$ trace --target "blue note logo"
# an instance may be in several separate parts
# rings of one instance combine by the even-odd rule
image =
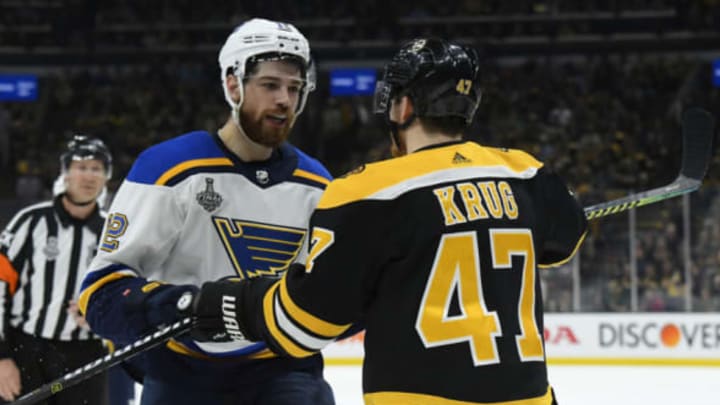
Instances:
[[[222,217],[212,216],[213,223],[228,256],[238,275],[242,278],[251,278],[266,275],[276,275],[285,270],[297,255],[302,245],[307,230],[300,228],[294,228]]]

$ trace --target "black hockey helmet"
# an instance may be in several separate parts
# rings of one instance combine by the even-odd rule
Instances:
[[[67,171],[72,161],[83,160],[91,160],[96,159],[102,161],[104,165],[107,179],[111,178],[112,172],[112,156],[103,141],[98,138],[94,138],[83,135],[76,134],[66,145],[65,149],[60,157],[60,162],[63,173]]]
[[[385,67],[382,79],[376,86],[374,112],[388,116],[392,98],[407,95],[413,101],[415,117],[459,117],[464,119],[468,126],[471,122],[480,102],[482,92],[479,81],[479,57],[474,49],[439,39],[429,38],[427,39],[415,39],[405,44]]]

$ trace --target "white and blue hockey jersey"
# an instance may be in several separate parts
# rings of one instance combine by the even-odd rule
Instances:
[[[307,230],[310,216],[330,178],[329,173],[321,164],[290,145],[284,143],[267,162],[242,162],[226,148],[218,136],[204,131],[190,133],[151,147],[140,155],[118,191],[109,212],[98,252],[84,278],[80,300],[81,310],[93,319],[101,318],[93,327],[110,339],[127,340],[123,333],[123,315],[120,302],[103,294],[104,289],[117,281],[132,277],[175,284],[193,284],[199,286],[204,282],[227,277],[249,277],[276,275],[293,262],[304,263],[307,250]],[[265,344],[248,342],[202,343],[188,340],[168,342],[168,349],[197,358],[261,356]],[[93,310],[103,311],[103,317],[92,317]]]

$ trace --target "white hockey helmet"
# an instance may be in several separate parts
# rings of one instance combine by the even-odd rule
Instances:
[[[245,78],[248,61],[257,56],[266,55],[273,59],[296,59],[302,63],[302,71],[304,84],[296,110],[296,116],[300,114],[304,108],[309,92],[314,90],[316,85],[314,68],[310,56],[309,44],[304,35],[291,24],[258,18],[254,18],[240,25],[230,34],[220,51],[218,58],[221,72],[221,80],[226,100],[233,110],[233,115],[237,118],[237,114],[243,102],[243,86],[239,85],[240,99],[238,103],[234,103],[224,81],[229,70],[241,81]]]

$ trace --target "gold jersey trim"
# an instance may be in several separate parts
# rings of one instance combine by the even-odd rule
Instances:
[[[89,302],[91,295],[103,286],[114,281],[127,277],[133,277],[133,275],[116,272],[113,272],[101,278],[81,292],[78,301],[78,306],[82,314],[85,315],[87,312],[87,306]]]
[[[467,142],[437,148],[419,151],[405,156],[374,163],[367,165],[364,170],[332,181],[323,195],[318,205],[317,209],[327,209],[366,199],[383,200],[391,200],[411,190],[444,182],[475,178],[532,178],[543,164],[525,152],[517,150],[504,150],[482,146],[473,142]],[[457,155],[463,156],[462,162],[458,163]]]
[[[266,293],[263,299],[263,315],[266,323],[266,327],[272,338],[292,357],[307,357],[313,354],[313,353],[301,347],[294,342],[281,331],[277,324],[275,317],[275,296],[281,283],[276,282]]]
[[[259,352],[252,354],[234,357],[212,357],[192,349],[180,342],[174,339],[170,339],[166,345],[168,349],[179,354],[198,359],[210,361],[236,361],[241,358],[244,359],[249,360],[268,359],[277,357],[278,356],[268,349],[264,349]]]
[[[552,394],[549,386],[546,392],[543,396],[526,399],[491,403],[483,402],[471,402],[454,400],[442,397],[422,394],[399,392],[377,392],[364,395],[364,401],[366,405],[552,405]]]
[[[330,181],[324,177],[301,169],[295,169],[293,173],[293,176],[295,176],[308,179],[322,184],[327,185],[331,182]]]
[[[581,236],[576,243],[575,247],[569,256],[559,261],[553,263],[547,264],[538,264],[538,268],[544,269],[556,267],[563,265],[570,261],[575,255],[581,246],[587,234],[586,230]]]
[[[165,185],[169,180],[185,171],[198,167],[215,166],[234,166],[231,160],[227,158],[209,158],[207,159],[197,159],[185,161],[174,166],[163,173],[155,182],[156,185]]]
[[[341,334],[349,328],[351,324],[338,325],[319,318],[299,307],[292,299],[287,288],[287,276],[283,276],[280,282],[279,293],[279,299],[286,311],[287,316],[303,326],[316,335],[323,338],[335,338]]]

